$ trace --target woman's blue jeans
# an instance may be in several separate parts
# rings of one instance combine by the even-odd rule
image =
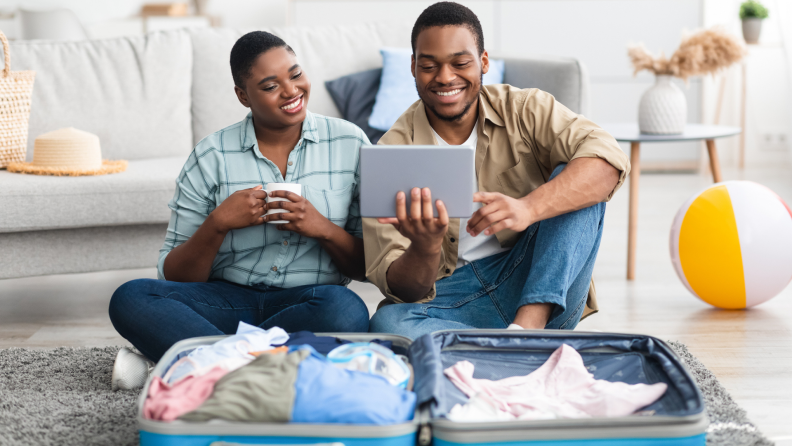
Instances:
[[[122,285],[111,298],[109,309],[110,318],[116,330],[152,361],[157,361],[174,343],[187,338],[235,333],[240,321],[266,329],[277,326],[291,333],[303,330],[318,332],[368,332],[369,314],[366,306],[359,296],[344,286],[332,285],[310,285],[286,289],[263,286],[244,286],[224,281],[214,281],[203,283],[183,283],[149,279],[137,279]]]
[[[416,304],[392,304],[380,308],[371,319],[370,328],[372,332],[395,333],[414,339],[424,334],[440,330],[481,328],[502,329],[512,323],[519,308],[527,304],[551,303],[554,307],[545,329],[573,329],[580,320],[585,307],[596,257],[602,236],[605,202],[593,206],[542,221],[528,227],[511,250],[475,261],[457,270],[450,276],[436,282],[436,297],[431,302]],[[565,164],[555,168],[551,179],[560,173]]]

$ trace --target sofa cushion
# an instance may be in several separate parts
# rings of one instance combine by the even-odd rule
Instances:
[[[357,72],[382,66],[379,49],[386,46],[409,46],[412,23],[374,23],[348,26],[295,27],[273,28],[263,29],[281,37],[294,49],[299,61],[312,84],[312,89],[308,107],[313,112],[332,117],[342,117],[324,85],[326,81]],[[193,132],[195,144],[209,134],[241,120],[248,112],[238,101],[233,91],[233,85],[229,64],[230,49],[244,31],[212,28],[194,28],[190,30],[193,41]]]
[[[34,138],[44,133],[66,127],[72,127],[99,135],[103,157],[109,159],[140,159],[188,155],[193,146],[190,106],[191,102],[192,50],[189,34],[183,30],[151,33],[145,36],[73,42],[31,41],[11,42],[11,66],[13,70],[36,70],[36,75],[33,93],[28,145],[28,160],[32,159]]]
[[[359,126],[366,134],[372,144],[376,144],[385,132],[369,127],[368,120],[374,106],[382,72],[381,68],[374,69],[348,75],[325,83],[327,89],[340,113],[342,118]]]
[[[538,88],[551,94],[560,102],[576,113],[587,115],[589,111],[588,96],[588,78],[585,67],[580,61],[570,58],[531,57],[533,58],[521,58],[505,59],[505,69],[503,82],[519,88]]]
[[[17,233],[0,233],[0,280],[10,278],[55,274],[78,273],[137,268],[152,268],[156,266],[159,253],[167,231],[167,223],[154,224],[81,228]]]
[[[0,233],[40,230],[149,223],[168,223],[171,210],[166,206],[175,191],[175,181],[186,159],[187,156],[131,161],[126,172],[100,176],[66,177],[27,175],[0,171],[0,227]]]

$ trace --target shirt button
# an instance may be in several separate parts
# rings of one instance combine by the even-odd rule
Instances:
[[[289,166],[292,166],[293,164],[292,160],[291,162],[290,160],[288,163]]]
[[[274,266],[270,269],[275,272],[279,269],[275,266]]]
[[[456,239],[452,237],[451,239],[450,237],[450,242],[453,243],[457,240]]]
[[[284,240],[283,243],[284,246],[287,246],[288,245],[288,241],[286,240]]]
[[[445,271],[446,274],[447,272],[447,274],[451,272],[451,270],[447,268]]]

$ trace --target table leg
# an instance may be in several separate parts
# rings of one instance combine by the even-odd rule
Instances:
[[[631,170],[629,180],[629,210],[628,233],[627,280],[635,280],[637,229],[638,203],[640,168],[640,142],[631,142],[631,156],[630,160],[631,166]]]
[[[742,73],[741,80],[742,78],[741,101],[741,114],[740,121],[742,130],[739,137],[739,168],[742,169],[745,167],[745,139],[746,119],[747,97],[747,64],[744,60],[742,63]]]
[[[718,153],[715,145],[715,141],[711,139],[707,139],[706,142],[710,163],[711,170],[713,175],[713,179],[716,184],[722,181],[722,177],[721,170],[718,158]]]

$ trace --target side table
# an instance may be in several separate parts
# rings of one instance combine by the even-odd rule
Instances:
[[[742,132],[742,128],[718,125],[688,124],[682,134],[665,135],[641,134],[638,127],[637,123],[602,124],[601,127],[610,133],[618,142],[629,142],[631,146],[630,160],[631,164],[631,171],[629,181],[629,213],[628,236],[627,280],[635,280],[636,260],[637,224],[640,171],[640,144],[654,142],[671,142],[704,140],[706,144],[713,178],[715,183],[723,181],[715,143],[715,139],[736,135]]]

